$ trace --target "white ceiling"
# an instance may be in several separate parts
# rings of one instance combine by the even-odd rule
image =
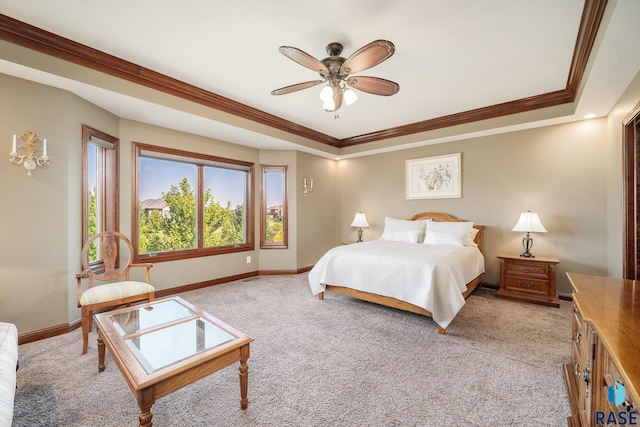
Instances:
[[[302,2],[298,0],[213,1],[209,0],[111,0],[107,2],[89,2],[85,0],[0,0],[0,13],[325,134],[342,139],[505,102],[565,89],[584,0],[398,0]],[[321,109],[320,86],[281,96],[270,96],[271,90],[296,83],[318,79],[318,75],[277,52],[280,45],[294,46],[319,59],[326,57],[325,46],[332,41],[344,44],[344,58],[376,38],[393,41],[397,50],[389,60],[360,74],[380,77],[400,83],[400,93],[387,98],[360,92],[358,102],[339,109],[339,119]],[[582,119],[586,113],[605,116],[640,69],[640,45],[628,41],[640,39],[640,2],[636,0],[610,0],[593,54],[574,115],[556,118],[556,122]],[[124,118],[140,121],[260,148],[312,150],[295,144],[80,83],[0,59],[0,72],[64,88]],[[519,126],[528,127],[549,124],[555,120]]]

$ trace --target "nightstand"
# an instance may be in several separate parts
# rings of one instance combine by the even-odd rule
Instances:
[[[559,299],[556,293],[556,265],[560,262],[558,258],[539,256],[529,258],[508,254],[500,254],[496,256],[500,261],[500,285],[496,297],[556,307],[559,307]]]

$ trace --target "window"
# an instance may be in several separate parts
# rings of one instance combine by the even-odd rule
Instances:
[[[138,143],[134,143],[134,188],[133,243],[137,260],[165,261],[249,250],[254,250],[253,225],[253,163],[245,162]]]
[[[288,213],[286,199],[286,166],[278,166],[264,165],[262,168],[262,190],[261,213],[261,248],[287,248],[288,244]]]
[[[119,231],[118,159],[119,153],[119,140],[111,136],[83,124],[82,131],[82,151],[83,155],[82,172],[82,245],[97,233],[104,231]],[[89,251],[89,266],[97,268],[102,266],[98,243],[94,242]]]

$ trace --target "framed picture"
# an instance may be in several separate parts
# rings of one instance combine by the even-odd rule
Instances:
[[[406,199],[452,198],[461,198],[461,153],[456,153],[447,155],[416,159],[406,161]]]

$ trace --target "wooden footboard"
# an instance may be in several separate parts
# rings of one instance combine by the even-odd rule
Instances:
[[[356,290],[344,287],[331,285],[326,285],[325,292],[331,292],[382,305],[430,317],[432,317],[432,313],[429,311],[413,304],[390,297],[375,294],[363,291]],[[467,284],[467,290],[462,294],[465,299],[480,285],[483,276],[482,274]],[[446,329],[439,326],[439,333],[443,335],[446,334]],[[319,301],[324,299],[324,291],[318,294]]]

